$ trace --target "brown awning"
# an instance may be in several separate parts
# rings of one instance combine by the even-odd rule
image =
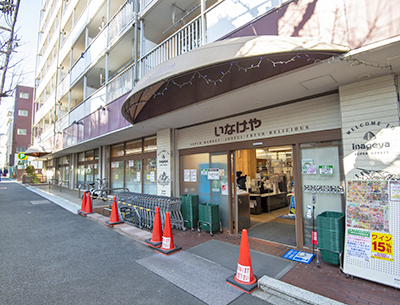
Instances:
[[[171,59],[157,66],[144,76],[139,81],[128,96],[122,107],[121,112],[125,119],[134,124],[137,117],[150,98],[165,84],[175,79],[192,71],[197,71],[226,63],[263,56],[277,54],[283,54],[311,52],[324,52],[332,54],[342,54],[350,51],[350,47],[325,42],[317,41],[310,38],[271,36],[249,36],[224,40],[208,44]]]

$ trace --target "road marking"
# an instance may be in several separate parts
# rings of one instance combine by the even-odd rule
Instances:
[[[30,202],[35,205],[42,204],[46,204],[51,202],[47,200],[34,200],[36,201],[32,201]]]

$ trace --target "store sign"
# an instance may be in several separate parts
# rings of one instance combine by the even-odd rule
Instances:
[[[208,170],[208,180],[219,180],[220,175],[219,170],[220,169],[210,168]]]
[[[378,136],[378,132],[383,129],[389,129],[394,131],[395,127],[388,123],[385,123],[378,121],[367,121],[358,124],[351,128],[346,132],[346,135],[352,135],[355,133],[360,136],[359,139],[351,143],[351,151],[355,152],[357,156],[367,156],[375,154],[387,154],[391,148],[392,144],[390,139],[383,139]]]
[[[28,156],[23,152],[19,152],[17,156],[19,160],[28,160]]]
[[[371,237],[371,257],[378,259],[393,261],[393,236],[390,234],[374,232],[372,232]]]

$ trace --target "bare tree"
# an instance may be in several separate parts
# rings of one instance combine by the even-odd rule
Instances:
[[[19,77],[15,74],[13,69],[11,78],[8,85],[8,89],[5,89],[6,78],[8,70],[17,66],[19,62],[15,63],[11,67],[10,64],[12,54],[18,46],[18,40],[16,36],[15,27],[20,4],[20,0],[6,0],[4,1],[0,1],[0,10],[2,15],[1,18],[5,20],[1,26],[0,24],[0,69],[2,73],[0,85],[0,102],[3,97],[7,97],[11,96],[15,86],[12,84],[18,83]]]

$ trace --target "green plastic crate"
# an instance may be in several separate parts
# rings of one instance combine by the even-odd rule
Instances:
[[[202,229],[209,232],[213,232],[219,229],[219,205],[215,204],[207,203],[203,204],[199,204],[198,208],[199,212],[199,217],[200,225],[201,229]],[[210,228],[210,223],[211,225],[211,231]]]
[[[318,248],[338,252],[342,252],[344,247],[344,229],[345,220],[344,213],[327,211],[322,213],[317,216],[318,243]]]
[[[325,262],[335,265],[339,265],[340,263],[340,257],[339,253],[336,253],[328,250],[324,250],[320,249],[321,259]]]
[[[192,228],[192,229],[196,227],[197,226],[198,218],[199,220],[198,213],[199,197],[200,196],[196,195],[186,194],[188,195],[181,195],[182,202],[181,205],[181,211],[184,224],[185,227]]]

